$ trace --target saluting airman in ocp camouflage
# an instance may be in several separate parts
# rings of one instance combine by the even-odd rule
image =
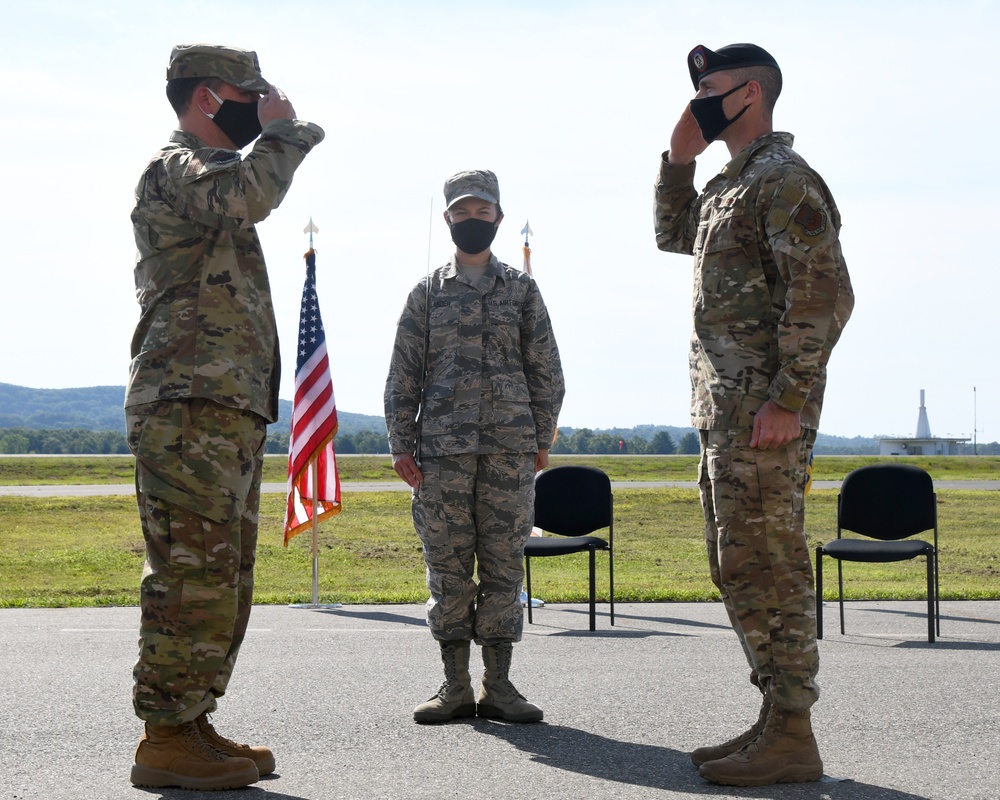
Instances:
[[[781,73],[773,57],[755,44],[736,44],[714,51],[699,45],[688,56],[689,71],[697,93],[675,127],[668,152],[663,154],[655,193],[656,241],[661,250],[694,255],[694,333],[691,344],[692,424],[701,430],[702,456],[699,476],[711,573],[748,659],[752,681],[764,695],[759,719],[748,731],[719,746],[696,749],[691,757],[704,777],[721,784],[752,785],[820,779],[823,770],[808,711],[817,698],[816,596],[804,528],[804,486],[823,401],[827,362],[855,303],[839,240],[840,214],[824,181],[791,149],[792,135],[772,131],[772,111],[781,88]],[[694,187],[694,160],[716,137],[726,142],[733,160],[698,193]]]
[[[523,722],[542,720],[542,710],[525,700],[508,679],[513,644],[522,638],[523,612],[520,601],[524,545],[533,523],[534,473],[546,466],[564,391],[559,354],[546,309],[533,278],[498,261],[489,249],[502,217],[497,180],[492,171],[460,172],[445,181],[446,220],[456,247],[455,258],[412,289],[400,318],[385,391],[385,413],[394,469],[413,488],[412,517],[423,546],[429,592],[428,624],[441,649],[446,678],[436,695],[413,710],[416,722],[437,722],[474,715]],[[477,705],[468,668],[472,639],[482,646],[485,669]]]
[[[218,735],[207,718],[226,689],[247,627],[252,601],[261,472],[267,421],[276,421],[280,370],[277,334],[266,267],[255,228],[283,199],[298,165],[325,134],[317,125],[298,120],[286,96],[262,78],[255,52],[200,43],[173,48],[167,70],[167,96],[180,121],[168,144],[153,156],[139,180],[132,219],[138,252],[134,276],[141,315],[133,340],[131,372],[125,403],[129,444],[136,457],[136,497],[148,555],[141,583],[141,628],[133,698],[136,714],[147,723],[130,776],[134,785],[213,789],[243,787],[275,769],[269,749],[237,744]],[[246,159],[237,151],[257,139]]]

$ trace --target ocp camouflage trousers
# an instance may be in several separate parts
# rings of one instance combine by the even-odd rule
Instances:
[[[534,485],[534,454],[509,454],[505,453],[424,458],[420,466],[425,481],[412,496],[412,520],[422,544],[427,571],[427,584],[431,597],[426,615],[433,638],[444,641],[473,640],[482,646],[521,641],[524,613],[519,599],[524,576],[523,551],[533,523]]]
[[[127,409],[128,442],[136,458],[137,504],[146,547],[146,560],[140,586],[141,617],[138,660],[134,669],[133,706],[138,717],[157,725],[178,725],[215,710],[216,702],[226,691],[247,627],[252,604],[261,475],[266,423],[262,417],[201,399],[159,402]]]
[[[706,541],[712,579],[718,589],[751,668],[751,677],[780,709],[808,709],[819,697],[819,688],[815,680],[819,664],[816,634],[816,600],[812,567],[804,530],[804,490],[815,431],[804,431],[800,438],[779,449],[766,451],[749,448],[751,430],[723,431],[701,431],[702,451],[699,473],[699,484],[706,523]]]

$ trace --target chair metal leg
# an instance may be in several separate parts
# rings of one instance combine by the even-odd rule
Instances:
[[[842,561],[839,559],[837,560],[838,568],[839,603],[840,612],[841,634],[845,635],[844,601],[842,566]]]
[[[595,632],[596,628],[596,548],[592,547],[589,550],[590,582],[590,630]]]
[[[935,588],[934,575],[935,574],[933,553],[927,554],[927,602],[928,624],[928,640],[931,644],[935,642]]]
[[[614,598],[614,577],[613,554],[613,550],[608,550],[609,562],[609,582],[610,586],[609,590],[610,608],[610,623],[613,627],[615,623]]]
[[[940,636],[940,594],[939,577],[940,575],[937,549],[935,546],[934,558],[935,592],[935,608],[936,630],[938,636]]]
[[[531,597],[532,599],[530,564],[530,558],[526,556],[525,557],[526,589],[528,601],[527,603],[528,619],[529,624],[532,624],[533,620],[532,615],[532,608]]]
[[[816,548],[816,607],[817,639],[823,639],[823,589],[822,566],[822,546]]]

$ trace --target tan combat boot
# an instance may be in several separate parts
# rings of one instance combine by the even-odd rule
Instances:
[[[823,766],[811,728],[809,711],[788,711],[772,707],[761,735],[738,751],[723,758],[702,764],[699,769],[701,776],[715,783],[727,785],[748,786],[815,781],[822,777]]]
[[[769,698],[765,693],[757,721],[746,731],[731,739],[719,745],[702,747],[695,750],[691,753],[691,759],[695,767],[707,762],[723,758],[738,751],[751,742],[763,731],[772,706]]]
[[[232,758],[207,740],[195,721],[175,726],[156,726],[146,722],[145,733],[138,745],[131,773],[131,784],[138,786],[159,788],[168,786],[197,790],[219,790],[240,788],[258,781],[259,775],[255,762],[248,758]]]
[[[475,716],[476,708],[469,670],[470,648],[470,641],[440,641],[441,655],[444,666],[445,680],[434,696],[414,709],[413,718],[418,723],[434,723]]]
[[[199,716],[196,721],[205,739],[217,748],[231,757],[238,758],[248,758],[255,762],[260,777],[273,773],[275,769],[275,760],[272,752],[269,748],[261,746],[251,746],[235,742],[220,735],[214,728],[206,712]]]
[[[509,670],[511,665],[513,645],[509,642],[494,646],[484,646],[482,650],[485,669],[479,694],[476,712],[480,717],[505,720],[511,722],[537,722],[543,720],[543,713],[540,708],[526,700],[513,685],[509,679]]]

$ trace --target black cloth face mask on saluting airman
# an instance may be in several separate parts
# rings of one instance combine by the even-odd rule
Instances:
[[[742,84],[721,95],[697,98],[690,101],[690,109],[701,131],[702,136],[707,143],[713,142],[727,127],[738,119],[746,112],[749,106],[745,107],[731,119],[727,118],[723,109],[723,99],[747,85],[749,81]]]
[[[258,115],[258,105],[257,101],[245,102],[234,101],[228,99],[223,101],[213,90],[207,89],[220,104],[219,110],[214,114],[207,114],[219,128],[235,145],[237,149],[242,149],[261,134],[262,130]]]

